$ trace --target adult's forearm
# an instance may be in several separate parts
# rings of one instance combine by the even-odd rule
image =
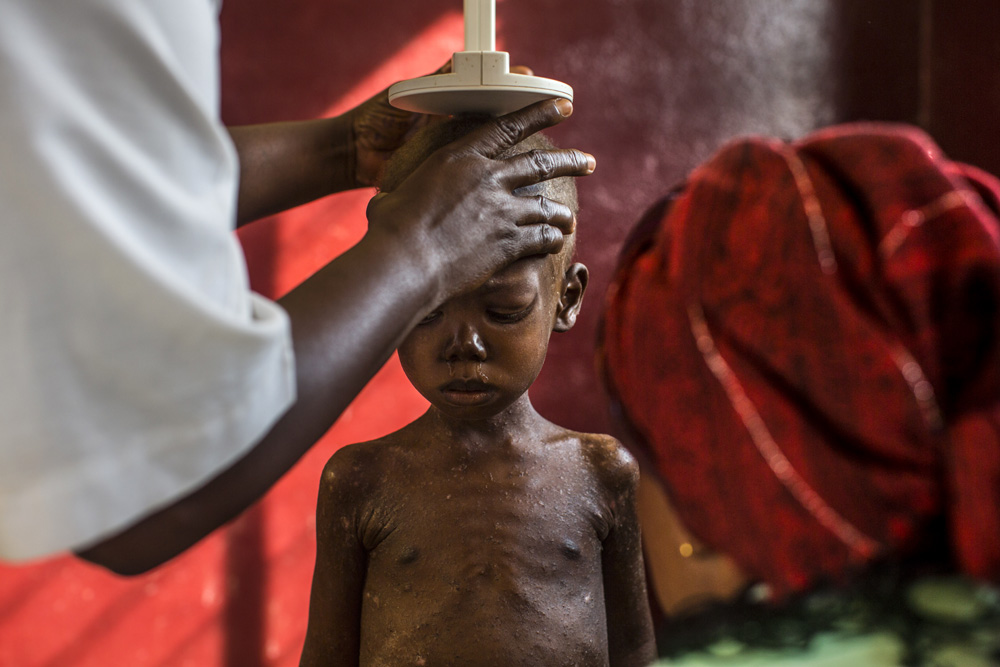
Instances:
[[[229,132],[237,149],[241,171],[237,219],[239,225],[309,202],[332,193],[356,187],[352,171],[353,159],[351,152],[351,123],[348,114],[334,118],[230,127]]]
[[[437,303],[435,272],[420,264],[421,251],[401,241],[369,232],[365,239],[280,300],[291,318],[298,376],[299,398],[289,417],[282,420],[283,437],[308,444],[319,438],[381,367],[412,328]]]
[[[99,544],[79,553],[81,557],[123,575],[140,574],[174,557],[238,515],[266,493],[326,431],[381,366],[435,298],[427,272],[413,262],[409,249],[371,235],[280,300],[291,318],[296,361],[298,396],[296,403],[244,457],[196,491]]]

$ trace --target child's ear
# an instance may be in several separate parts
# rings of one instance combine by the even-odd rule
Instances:
[[[557,332],[565,332],[572,328],[575,323],[582,304],[589,278],[589,272],[585,264],[575,263],[566,270],[563,280],[561,293],[555,323],[553,330]]]

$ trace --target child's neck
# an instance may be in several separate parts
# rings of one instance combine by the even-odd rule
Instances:
[[[456,419],[441,412],[432,406],[425,416],[431,428],[438,433],[438,437],[470,452],[488,450],[511,446],[515,444],[519,436],[531,432],[543,419],[533,407],[526,392],[504,410],[490,417],[480,420],[466,420]]]

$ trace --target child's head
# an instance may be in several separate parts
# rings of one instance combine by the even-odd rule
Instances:
[[[524,258],[498,271],[480,287],[458,295],[441,304],[416,326],[399,348],[400,361],[411,383],[441,412],[462,419],[480,419],[495,415],[519,399],[527,391],[542,367],[551,331],[567,331],[575,324],[589,276],[585,265],[571,263],[576,234],[569,234],[560,253]],[[426,127],[401,149],[386,168],[381,186],[384,191],[392,191],[434,151],[466,134],[483,122],[475,119],[451,119]],[[518,190],[516,194],[527,196],[541,195],[569,206],[575,214],[578,209],[575,184],[571,178],[559,178]],[[533,150],[553,148],[550,141],[541,135],[533,135],[498,158],[502,159]]]

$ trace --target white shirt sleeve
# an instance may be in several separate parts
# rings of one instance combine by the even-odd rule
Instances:
[[[0,22],[0,448],[0,559],[19,560],[89,545],[202,484],[258,440],[294,400],[294,372],[288,319],[278,306],[249,291],[243,254],[233,233],[238,172],[236,153],[219,118],[217,5],[211,0],[4,0]]]

